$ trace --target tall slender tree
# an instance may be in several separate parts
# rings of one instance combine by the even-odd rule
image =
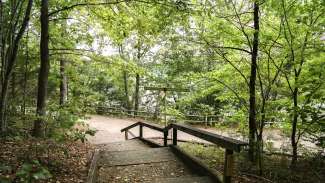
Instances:
[[[254,153],[256,152],[256,137],[257,133],[256,120],[256,78],[258,53],[259,37],[259,4],[258,0],[254,1],[253,19],[254,21],[254,28],[253,41],[252,45],[253,45],[251,57],[251,69],[250,73],[249,92],[249,157],[251,161],[255,161],[256,157],[255,159]]]
[[[49,56],[49,18],[48,14],[49,6],[49,1],[47,0],[42,0],[41,3],[41,15],[40,19],[41,25],[41,29],[40,52],[40,68],[38,78],[38,84],[37,105],[36,114],[38,118],[35,120],[34,125],[33,132],[33,136],[39,137],[43,137],[45,135],[44,126],[45,124],[46,110],[48,79],[49,71],[50,67]]]

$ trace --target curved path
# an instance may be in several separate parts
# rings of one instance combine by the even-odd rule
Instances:
[[[121,133],[120,130],[140,120],[138,119],[126,119],[128,118],[123,119],[115,118],[107,116],[95,115],[89,115],[90,119],[85,121],[90,127],[98,130],[94,137],[88,137],[89,142],[93,144],[105,144],[107,143],[124,141],[124,133]],[[283,134],[280,130],[276,129],[270,129],[266,128],[264,131],[264,140],[273,144],[273,148],[279,149],[279,150],[289,144],[290,144],[290,139]],[[245,140],[241,134],[236,133],[234,129],[227,129],[219,130],[215,128],[200,128],[210,132],[240,140]],[[181,140],[189,141],[206,142],[202,140],[182,132],[178,132],[178,139]],[[163,137],[162,133],[146,128],[144,128],[144,137]],[[300,143],[305,147],[316,152],[320,149],[314,144],[310,142],[306,141],[302,139]],[[138,136],[139,129],[137,127],[130,130],[134,135]],[[289,152],[291,147],[287,147]],[[168,137],[171,138],[171,136]]]
[[[122,119],[105,116],[95,115],[91,115],[89,120],[86,121],[90,128],[93,128],[97,130],[95,136],[88,138],[89,142],[93,144],[104,144],[113,142],[117,142],[124,141],[124,133],[121,133],[120,130],[136,122],[136,119]],[[149,129],[145,127],[143,133],[144,137],[148,138],[157,137],[163,137],[163,134],[154,130]],[[202,140],[182,132],[178,132],[178,139],[181,140],[191,141],[206,142]],[[232,134],[225,134],[225,132],[218,131],[215,129],[203,129],[205,130],[223,135],[230,136],[233,138],[238,135]],[[138,136],[139,132],[138,126],[130,130],[134,135]],[[171,135],[168,137],[171,138]]]

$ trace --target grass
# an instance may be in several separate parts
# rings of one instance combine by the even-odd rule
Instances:
[[[263,161],[262,175],[259,175],[259,172],[256,167],[247,160],[247,154],[244,150],[243,152],[235,154],[236,165],[236,169],[235,182],[249,182],[268,183],[272,182],[279,183],[322,183],[325,178],[325,158],[318,154],[314,154],[306,155],[300,158],[298,162],[297,168],[293,170],[289,168],[290,164],[290,156],[285,155],[277,154],[268,155],[264,154],[262,159]],[[219,172],[223,172],[224,156],[224,150],[215,146],[198,144],[192,143],[181,143],[180,146],[182,149],[191,154],[200,160],[211,168]]]

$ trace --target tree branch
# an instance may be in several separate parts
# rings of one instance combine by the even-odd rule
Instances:
[[[94,3],[79,3],[68,6],[63,7],[59,9],[53,11],[48,14],[49,17],[59,13],[60,12],[70,10],[77,7],[88,6],[98,6],[107,5],[118,4],[123,2],[127,2],[129,0],[117,0],[115,1],[110,2]]]
[[[244,103],[244,106],[247,111],[248,111],[247,104],[246,100],[239,96],[239,94],[233,89],[222,81],[215,78],[213,79],[227,88],[236,96],[239,101]]]

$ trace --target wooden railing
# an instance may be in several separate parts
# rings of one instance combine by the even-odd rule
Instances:
[[[234,152],[240,152],[243,146],[249,145],[247,143],[242,141],[223,136],[209,132],[189,126],[188,125],[178,124],[175,123],[163,128],[159,126],[152,124],[142,122],[138,122],[131,125],[121,130],[121,132],[125,132],[126,139],[128,139],[127,135],[129,130],[134,127],[139,126],[139,137],[143,139],[143,127],[147,127],[161,132],[164,134],[164,146],[168,146],[167,141],[169,130],[172,130],[172,146],[177,146],[177,142],[178,140],[177,136],[177,132],[180,131],[194,136],[214,144],[225,149],[225,157],[223,177],[223,183],[230,183],[231,181],[234,170],[234,158],[233,156]]]
[[[143,122],[138,122],[136,123],[135,123],[125,128],[121,129],[121,132],[125,132],[125,138],[126,140],[130,139],[128,137],[129,130],[137,126],[139,126],[139,138],[143,138],[143,127],[146,127],[163,133],[164,139],[164,146],[167,146],[167,140],[168,134],[168,130],[165,129],[167,128],[163,128],[157,125],[153,124],[151,124]]]
[[[152,112],[137,110],[139,111],[134,110],[126,109],[122,107],[109,107],[99,106],[101,107],[97,107],[97,112],[101,114],[124,115],[122,116],[125,116],[135,118],[141,118],[146,120],[149,119],[154,119],[154,118],[156,114]],[[203,114],[201,115],[183,115],[184,119],[180,120],[186,123],[195,124],[203,124],[206,126],[210,124],[214,124],[218,122],[219,115]],[[169,118],[171,119],[175,119],[177,118],[175,115],[167,113],[159,113],[160,117],[165,115]]]

